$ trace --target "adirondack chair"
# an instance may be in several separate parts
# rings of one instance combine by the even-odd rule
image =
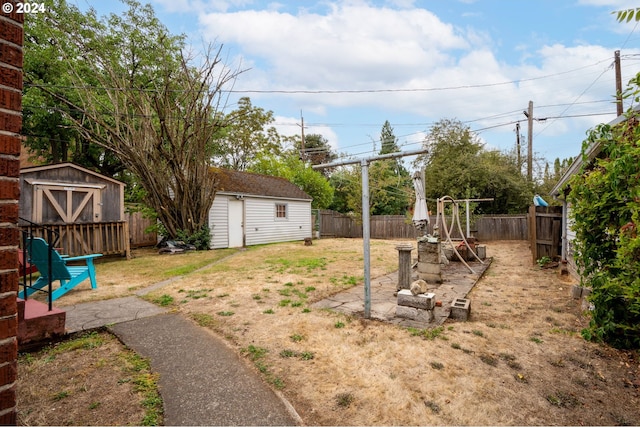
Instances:
[[[31,238],[27,240],[27,250],[29,254],[31,263],[35,265],[40,273],[40,277],[26,290],[27,296],[47,286],[49,282],[49,252],[51,252],[51,282],[60,281],[60,286],[56,289],[52,291],[51,300],[54,301],[86,279],[90,279],[92,289],[96,289],[97,285],[93,260],[98,257],[102,256],[102,254],[94,254],[72,257],[62,256],[55,250],[49,250],[49,246],[45,240],[41,238]],[[84,261],[86,265],[68,265],[69,262]],[[19,292],[18,298],[25,298],[24,290]]]

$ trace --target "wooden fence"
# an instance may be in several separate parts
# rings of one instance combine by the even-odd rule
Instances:
[[[55,247],[60,248],[61,253],[71,256],[78,256],[95,253],[100,253],[104,255],[123,255],[130,258],[129,226],[127,221],[118,221],[116,222],[108,222],[77,224],[41,224],[30,229],[33,236],[38,237],[49,238],[44,233],[43,227],[50,229],[59,235],[59,240]],[[30,228],[27,226],[21,226],[21,230],[27,232]]]
[[[475,220],[475,232],[472,234],[481,241],[508,240],[528,240],[528,226],[527,215],[499,215],[497,216],[478,216]]]
[[[470,228],[470,233],[481,241],[500,240],[528,240],[528,228],[527,215],[501,215],[499,216],[476,216]],[[319,225],[320,237],[331,237],[362,238],[362,225],[352,216],[328,210],[321,210]],[[412,239],[417,237],[417,233],[413,224],[408,222],[407,217],[400,215],[393,216],[385,215],[383,216],[372,216],[370,223],[371,238],[382,239]],[[428,233],[433,235],[433,228],[436,223],[436,217],[431,215]],[[453,239],[460,239],[461,235],[456,225],[450,234]],[[463,232],[466,232],[466,225],[463,221],[461,227]],[[440,236],[444,235],[444,231],[440,229]],[[447,221],[451,221],[451,217],[447,217]]]
[[[144,217],[142,212],[133,212],[131,213],[125,213],[126,219],[129,225],[130,237],[129,235],[131,248],[136,248],[140,247],[155,246],[158,242],[157,232],[145,232],[149,227],[155,224],[155,220]]]
[[[540,207],[530,206],[528,218],[529,224],[529,239],[532,256],[532,260],[535,264],[537,260],[546,256],[552,259],[562,254],[562,207],[558,206]]]

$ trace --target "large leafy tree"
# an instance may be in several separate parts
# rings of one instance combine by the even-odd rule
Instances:
[[[281,151],[281,140],[274,126],[270,126],[274,121],[273,111],[267,111],[252,104],[249,97],[242,97],[238,102],[238,107],[226,116],[226,125],[221,131],[214,157],[221,166],[237,170],[246,170],[251,167],[258,155],[267,154],[279,155]]]
[[[400,159],[374,160],[369,166],[369,191],[370,213],[374,215],[404,215],[410,207],[411,198],[413,193],[410,175]],[[332,174],[330,181],[335,188],[334,201],[331,208],[342,212],[353,212],[359,216],[362,211],[362,184],[361,171],[359,166],[341,168]],[[381,130],[380,140],[382,144],[379,153],[381,155],[400,151],[390,123],[386,120]]]
[[[583,331],[583,336],[588,339],[607,342],[617,347],[628,348],[640,348],[640,239],[638,232],[640,221],[640,128],[638,119],[634,111],[630,109],[627,120],[616,126],[601,125],[592,130],[583,144],[583,161],[581,170],[569,180],[570,192],[567,199],[571,204],[572,227],[576,234],[575,244],[577,265],[584,285],[592,288],[590,299],[594,306],[589,327]],[[626,95],[635,98],[640,94],[640,75],[638,73]],[[587,156],[590,148],[595,145],[602,145],[601,154],[592,163]]]
[[[415,165],[425,170],[425,190],[427,198],[436,199],[446,195],[457,199],[468,198],[494,198],[494,202],[479,204],[478,211],[497,213],[520,213],[526,209],[534,193],[520,172],[515,158],[508,154],[493,150],[486,150],[476,135],[471,132],[469,128],[458,120],[443,119],[433,125],[423,147],[428,150],[427,154],[418,158]]]
[[[73,124],[70,118],[82,122],[86,120],[82,111],[59,101],[60,95],[76,103],[80,102],[78,88],[99,84],[96,74],[95,64],[87,63],[85,54],[79,43],[112,56],[114,64],[119,63],[121,72],[129,74],[130,84],[143,89],[156,75],[155,62],[159,60],[170,61],[176,66],[184,36],[171,36],[154,15],[153,9],[149,5],[143,6],[134,1],[125,0],[129,8],[121,17],[114,14],[101,20],[92,9],[84,13],[64,2],[47,1],[47,13],[30,14],[25,21],[25,85],[23,111],[25,117],[23,131],[27,137],[26,146],[38,156],[48,162],[72,161],[101,173],[129,181],[124,165],[114,152],[85,137]],[[94,47],[96,33],[107,43]],[[108,103],[108,99],[102,98],[102,102]]]
[[[313,198],[312,205],[312,209],[325,209],[331,204],[334,190],[327,179],[319,172],[314,170],[307,164],[299,159],[297,152],[291,151],[279,156],[271,154],[265,154],[258,157],[249,171],[285,178],[297,185],[310,196]]]
[[[293,139],[295,149],[299,151],[300,155],[299,156],[303,161],[307,161],[314,165],[330,163],[338,158],[338,156],[331,147],[328,140],[320,134],[309,134],[305,136],[304,148],[303,150],[301,138],[297,135]],[[325,176],[329,176],[333,168],[326,168],[321,171]]]
[[[208,49],[196,62],[182,51],[182,38],[173,36],[157,19],[150,6],[142,6],[134,0],[127,0],[128,10],[121,16],[111,15],[105,19],[98,20],[92,10],[85,14],[62,1],[48,7],[44,17],[43,40],[61,45],[50,52],[65,61],[68,86],[44,85],[37,86],[57,101],[64,118],[81,138],[113,153],[140,184],[143,202],[155,211],[169,237],[197,234],[206,228],[209,211],[216,193],[216,180],[211,168],[211,158],[216,149],[215,142],[226,125],[221,119],[222,88],[240,73],[224,66],[220,58],[221,47]]]

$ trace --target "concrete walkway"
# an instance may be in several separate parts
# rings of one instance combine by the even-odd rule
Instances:
[[[150,359],[152,371],[159,373],[159,387],[164,405],[164,425],[301,425],[301,419],[290,404],[278,393],[274,392],[251,366],[220,338],[210,331],[177,314],[172,314],[136,296],[121,298],[80,304],[61,308],[67,312],[66,324],[68,333],[80,332],[106,326],[127,346],[142,356]]]

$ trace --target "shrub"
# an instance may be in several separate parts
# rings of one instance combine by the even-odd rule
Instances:
[[[581,276],[582,285],[593,288],[589,299],[594,305],[589,327],[581,332],[585,339],[606,342],[618,348],[640,348],[640,279],[637,274],[640,269],[640,237],[637,230],[640,225],[640,129],[637,118],[631,117],[616,126],[601,125],[592,130],[583,144],[583,164],[580,172],[573,176],[569,183],[571,190],[568,199],[572,206],[573,228],[576,233],[576,260]],[[599,157],[590,162],[587,156],[588,150],[594,144],[600,144],[602,149]],[[636,88],[626,92],[628,96],[639,97],[640,73],[633,81]]]

